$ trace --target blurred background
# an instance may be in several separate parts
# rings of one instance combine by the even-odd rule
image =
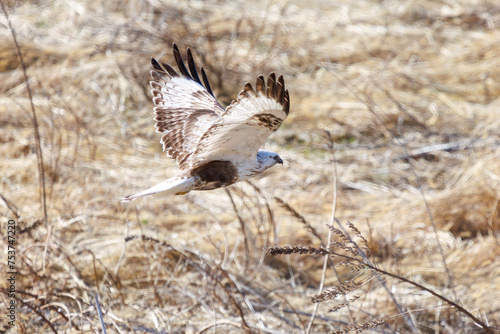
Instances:
[[[324,258],[311,255],[267,256],[264,248],[278,245],[325,246],[336,192],[335,217],[341,225],[352,222],[365,238],[374,264],[426,286],[460,305],[490,326],[499,326],[500,318],[500,4],[496,1],[164,1],[148,0],[126,1],[72,0],[4,1],[0,21],[0,205],[3,252],[7,252],[6,230],[8,219],[16,220],[17,320],[15,329],[0,320],[0,329],[13,333],[101,333],[95,294],[99,297],[107,333],[306,333],[315,306],[309,298],[319,291]],[[251,181],[223,189],[166,197],[159,194],[124,205],[119,198],[146,188],[176,174],[177,165],[164,156],[154,126],[149,80],[151,56],[174,66],[171,46],[174,41],[183,53],[190,46],[198,66],[203,66],[221,105],[228,105],[247,81],[253,83],[259,74],[282,73],[291,98],[291,113],[279,130],[270,137],[264,148],[279,153],[285,162]],[[332,288],[352,279],[357,289],[320,304],[311,332],[340,332],[378,320],[381,326],[366,326],[368,332],[473,333],[480,330],[468,317],[428,293],[388,277],[375,278],[359,269],[342,266],[337,258],[328,262],[324,288]],[[43,173],[37,151],[32,105],[37,119],[43,160]],[[25,64],[32,99],[28,94],[13,32]],[[6,284],[2,279],[0,304],[7,305]]]

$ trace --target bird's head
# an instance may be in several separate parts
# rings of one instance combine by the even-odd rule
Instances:
[[[283,161],[279,156],[279,155],[273,152],[263,151],[258,151],[257,156],[257,160],[259,161],[262,171],[267,169],[273,166],[278,163],[283,165]]]

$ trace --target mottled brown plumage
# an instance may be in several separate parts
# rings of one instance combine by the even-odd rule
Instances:
[[[199,177],[199,182],[197,190],[210,190],[230,185],[237,182],[237,178],[238,174],[237,169],[232,162],[228,161],[211,161],[207,163],[190,171],[189,175],[192,177]]]
[[[290,105],[289,93],[285,88],[283,76],[276,77],[274,73],[270,73],[267,83],[262,75],[257,77],[255,89],[247,82],[234,101],[224,110],[215,98],[203,67],[200,80],[191,50],[187,49],[187,68],[177,46],[173,44],[173,54],[179,73],[167,64],[161,64],[152,57],[151,85],[153,98],[156,131],[163,134],[161,142],[168,157],[175,159],[181,171],[178,176],[165,181],[145,191],[125,197],[122,201],[127,202],[137,198],[162,191],[181,194],[194,190],[210,190],[229,185],[248,178],[265,170],[282,161],[277,154],[258,150],[272,132],[277,130],[289,113]]]

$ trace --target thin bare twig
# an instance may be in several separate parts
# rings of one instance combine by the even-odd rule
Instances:
[[[322,244],[323,242],[322,238],[319,232],[306,220],[304,216],[299,213],[287,203],[280,198],[278,197],[274,197],[274,198],[282,208],[283,208],[290,213],[302,223]]]
[[[334,140],[330,141],[331,145],[331,152],[333,160],[333,171],[334,175],[333,186],[333,198],[332,203],[331,224],[335,223],[335,216],[336,210],[338,189],[337,174],[337,163],[334,151]],[[329,256],[325,254],[320,285],[318,289],[318,294],[321,294],[323,290]],[[319,307],[319,303],[314,305],[314,309],[306,330],[306,334],[309,334],[311,330],[313,324]],[[329,249],[332,237],[332,231],[333,230],[329,229],[326,246],[326,249]]]
[[[8,200],[1,194],[0,195],[0,203],[4,203],[2,204],[12,213],[15,218],[15,219],[19,219],[20,217],[19,209],[12,203]]]
[[[105,324],[104,322],[101,308],[98,295],[97,294],[94,290],[93,293],[99,318],[102,329],[103,334],[106,334],[106,329]]]
[[[33,101],[32,93],[29,82],[27,74],[26,66],[24,62],[21,50],[16,37],[16,34],[9,17],[5,6],[4,1],[0,1],[1,6],[7,21],[17,53],[20,62],[29,99],[32,113],[32,121],[34,130],[36,145],[37,158],[38,162],[40,191],[41,192],[43,213],[45,223],[47,224],[48,220],[46,198],[45,175],[41,142],[37,117]]]
[[[243,233],[245,242],[244,241],[245,249],[245,254],[248,254],[245,258],[245,267],[247,266],[249,259],[249,253],[250,255],[249,248],[249,239],[247,235],[247,230],[245,224],[245,223],[238,210],[235,203],[231,193],[229,189],[226,186],[224,189],[226,192],[231,202],[234,211],[238,218],[242,232]]]

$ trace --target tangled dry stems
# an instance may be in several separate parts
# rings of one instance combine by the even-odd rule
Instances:
[[[295,246],[273,247],[265,250],[271,256],[296,254],[327,255],[331,257],[339,257],[348,261],[340,263],[343,265],[351,266],[353,271],[358,272],[360,276],[365,276],[364,271],[370,271],[387,276],[411,285],[419,291],[426,291],[459,311],[469,318],[486,333],[494,334],[494,329],[482,321],[460,305],[447,298],[443,295],[431,289],[398,274],[391,273],[378,267],[367,258],[366,251],[366,240],[352,223],[347,223],[349,229],[354,233],[354,237],[361,240],[362,247],[350,237],[340,230],[332,226],[329,227],[335,234],[339,241],[335,241],[331,242],[331,246],[338,249],[338,251],[323,247],[317,248],[311,246],[307,247]],[[320,303],[342,297],[347,300],[345,297],[350,293],[360,287],[360,283],[353,280],[347,280],[333,287],[326,289],[321,293],[310,297],[312,303]],[[387,323],[387,319],[383,320],[370,321],[347,326],[341,331],[334,331],[331,333],[347,333],[353,331],[357,333]],[[353,298],[329,310],[332,311],[337,311],[343,307],[346,307],[359,298],[357,295]],[[366,276],[361,279],[366,281]]]
[[[26,67],[26,80],[9,28],[0,31],[0,86],[1,216],[16,219],[18,230],[18,327],[20,332],[102,332],[99,304],[108,332],[304,332],[313,311],[309,296],[315,296],[322,269],[318,256],[329,256],[325,295],[346,292],[321,303],[312,332],[350,332],[386,328],[395,331],[450,331],[465,333],[483,330],[475,322],[498,328],[499,254],[499,202],[498,79],[498,6],[495,2],[467,3],[451,7],[433,2],[407,3],[346,3],[339,7],[319,8],[308,3],[235,2],[227,3],[125,1],[121,2],[2,2],[7,8]],[[152,128],[150,96],[147,87],[150,56],[170,61],[164,53],[174,41],[196,51],[223,103],[229,103],[243,82],[271,71],[283,72],[293,97],[290,117],[268,144],[288,161],[284,169],[271,171],[265,178],[230,189],[231,198],[220,192],[151,199],[128,208],[119,205],[119,197],[174,174],[175,167],[164,160]],[[331,212],[331,145],[335,142],[339,173],[339,199],[337,216],[360,227],[354,240],[325,224]],[[265,257],[262,250],[285,242],[300,252],[281,257]],[[40,140],[35,137],[31,102],[39,121]],[[359,283],[354,291],[338,289],[348,282]],[[338,237],[327,247],[325,239],[329,230]],[[43,153],[43,172],[37,163],[38,147]],[[37,177],[45,174],[45,196]],[[355,260],[327,253],[332,249]],[[25,91],[28,81],[32,90],[32,100]],[[2,286],[1,303],[9,301]],[[452,307],[440,296],[464,308]],[[422,201],[421,190],[426,195],[428,209]],[[403,315],[411,315],[415,328]],[[2,12],[2,25],[9,27]]]

